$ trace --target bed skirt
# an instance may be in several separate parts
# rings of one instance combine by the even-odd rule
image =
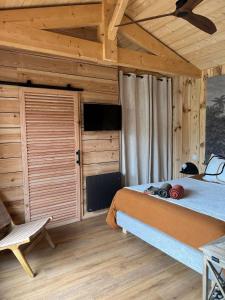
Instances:
[[[118,210],[116,217],[118,225],[129,232],[151,245],[165,253],[181,263],[189,267],[202,275],[203,269],[203,255],[201,251],[197,249],[191,247],[181,242],[151,226],[147,225],[140,221]]]

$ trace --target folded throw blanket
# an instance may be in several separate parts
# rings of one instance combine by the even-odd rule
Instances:
[[[181,199],[184,195],[184,190],[183,186],[179,185],[175,185],[170,189],[169,193],[171,198],[176,199]]]
[[[170,196],[169,192],[172,187],[171,184],[167,183],[164,183],[159,189],[158,194],[160,197],[165,198],[169,198]]]
[[[154,195],[158,195],[159,188],[157,187],[151,186],[146,190],[144,192],[145,194]]]
[[[164,198],[168,198],[170,197],[169,192],[172,187],[171,184],[167,183],[165,183],[161,185],[162,186],[158,188],[158,187],[151,186],[146,190],[143,192],[146,194],[153,195],[157,195]]]

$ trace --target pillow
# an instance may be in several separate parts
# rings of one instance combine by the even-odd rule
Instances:
[[[205,170],[203,179],[210,182],[223,183],[225,184],[225,159],[224,157],[212,154],[207,165]]]
[[[225,164],[223,163],[222,167],[221,165],[221,169],[222,173],[221,171],[220,174],[216,176],[219,183],[221,183],[225,184]]]

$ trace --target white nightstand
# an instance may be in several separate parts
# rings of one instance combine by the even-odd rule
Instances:
[[[215,241],[200,248],[202,249],[204,256],[204,260],[203,283],[203,300],[220,299],[225,300],[225,280],[224,273],[222,277],[223,268],[225,270],[225,236]],[[210,277],[213,283],[211,288],[209,291],[209,274],[211,275]],[[214,298],[213,295],[219,291],[222,293],[219,293],[221,298]]]

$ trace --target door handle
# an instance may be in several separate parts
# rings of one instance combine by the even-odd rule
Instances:
[[[78,150],[77,152],[76,150],[77,160],[76,162],[79,166],[80,164],[80,150]]]

